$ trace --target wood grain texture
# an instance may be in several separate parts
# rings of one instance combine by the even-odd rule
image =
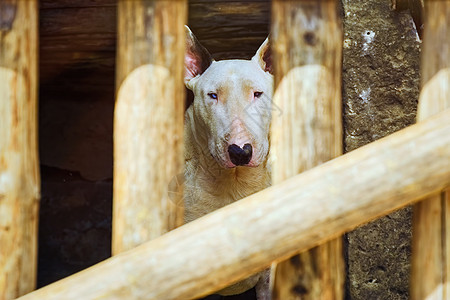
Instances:
[[[450,185],[450,109],[441,114],[356,150],[216,211],[127,252],[120,254],[86,270],[36,291],[20,299],[24,300],[41,299],[51,300],[108,299],[191,299],[215,291],[265,268],[273,261],[287,259],[299,251],[307,250],[360,225],[400,208]]]
[[[46,98],[53,98],[61,100],[85,101],[91,97],[95,100],[113,100],[115,59],[116,53],[116,20],[117,0],[91,0],[65,1],[42,0],[40,6],[39,34],[40,38],[40,83]],[[81,92],[85,92],[85,97],[79,97]],[[98,93],[97,97],[89,96],[93,93]]]
[[[117,84],[118,90],[115,114],[114,135],[113,242],[113,254],[117,254],[165,233],[183,223],[182,203],[175,203],[169,196],[169,183],[179,174],[183,174],[183,139],[184,85],[183,87],[185,36],[184,27],[187,9],[186,1],[119,1],[118,14]]]
[[[70,97],[72,95],[65,95],[68,89],[75,92],[81,89],[91,93],[101,89],[108,97],[100,95],[93,99],[104,97],[108,100],[112,87],[111,78],[114,74],[116,34],[117,0],[79,0],[75,1],[67,0],[40,0],[40,38],[41,42],[40,73],[42,84],[51,96],[62,98],[60,94]],[[215,59],[236,58],[250,58],[254,52],[267,36],[270,24],[270,0],[246,1],[215,1],[193,0],[189,2],[189,15],[188,24],[200,41],[213,55]],[[90,76],[93,72],[98,76]],[[79,97],[72,100],[80,101]]]
[[[271,156],[273,183],[279,183],[297,174],[316,166],[342,154],[341,73],[342,29],[337,7],[337,1],[274,1],[272,9],[272,37],[274,42],[273,49],[275,61],[275,83],[277,87],[274,98],[274,104],[281,113],[274,113],[271,128]],[[273,299],[342,299],[344,292],[344,263],[341,237],[277,264],[275,273]]]
[[[1,1],[0,6],[0,296],[1,300],[13,299],[34,289],[36,282],[38,213],[40,184],[37,145],[37,21],[38,12],[36,1]]]
[[[450,189],[433,195],[414,205],[413,230],[413,243],[411,285],[411,299],[448,299],[450,295],[450,243]],[[418,110],[418,121],[422,121],[450,107],[450,1],[427,1],[425,7],[426,19],[422,52],[422,75],[421,82],[422,86]],[[441,166],[448,169],[450,166]]]
[[[253,56],[255,51],[268,35],[270,24],[270,0],[250,1],[196,1],[189,1],[189,26],[197,37],[202,45],[206,47],[216,60],[235,58],[244,58],[249,59]]]

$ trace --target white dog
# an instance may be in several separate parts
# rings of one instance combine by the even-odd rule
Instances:
[[[232,60],[214,61],[209,53],[197,40],[187,26],[187,50],[185,58],[185,84],[194,94],[194,102],[185,113],[185,182],[184,187],[185,221],[189,222],[217,209],[264,189],[270,185],[270,173],[267,164],[269,149],[269,134],[273,88],[272,66],[268,38],[260,47],[251,60]],[[258,299],[270,299],[268,292],[268,270],[246,279],[220,291],[222,295],[238,294],[256,286]]]

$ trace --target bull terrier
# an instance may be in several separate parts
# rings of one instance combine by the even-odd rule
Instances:
[[[185,60],[185,84],[194,94],[194,101],[185,114],[185,176],[184,189],[185,221],[189,222],[222,207],[268,187],[271,181],[270,171],[268,166],[269,134],[273,88],[272,65],[268,38],[265,40],[251,60],[229,60],[215,61],[186,25],[187,45]],[[239,294],[255,286],[258,300],[269,299],[269,276],[266,270],[217,292],[222,295]]]

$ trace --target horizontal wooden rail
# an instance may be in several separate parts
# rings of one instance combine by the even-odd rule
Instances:
[[[392,211],[450,185],[450,109],[439,115],[333,160],[221,209],[127,252],[122,253],[95,266],[20,298],[24,300],[39,299],[77,299],[189,299],[214,291],[264,268],[273,261],[287,258],[300,250],[306,250],[355,227]]]

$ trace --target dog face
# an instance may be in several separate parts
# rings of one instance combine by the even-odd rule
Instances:
[[[194,92],[194,101],[192,107],[196,131],[206,141],[209,152],[221,167],[228,168],[239,166],[256,167],[265,162],[269,151],[269,133],[273,88],[273,77],[271,73],[271,64],[269,44],[267,39],[261,46],[254,57],[250,60],[232,60],[214,61],[206,50],[198,42],[187,27],[187,52],[185,61],[186,69],[185,83],[187,87]]]

